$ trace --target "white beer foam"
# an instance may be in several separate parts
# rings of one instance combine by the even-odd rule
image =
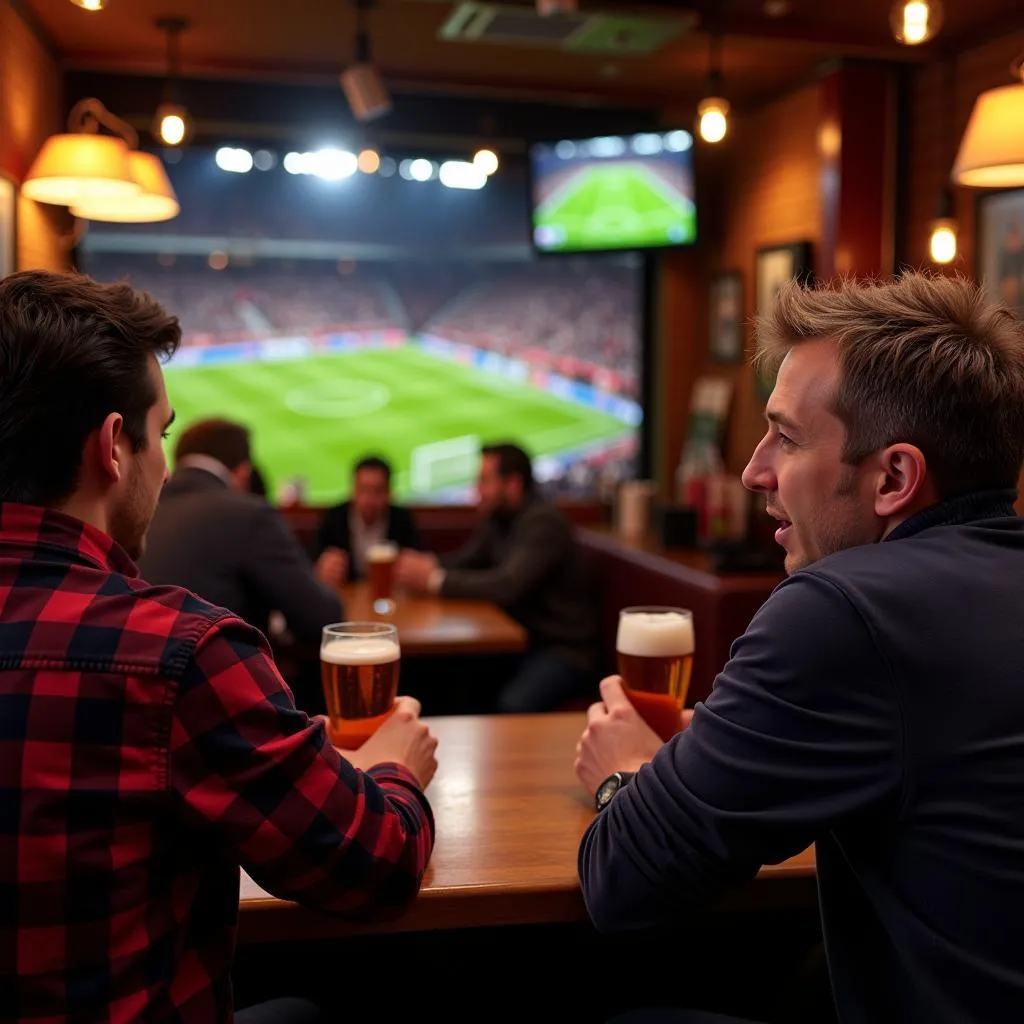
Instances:
[[[617,651],[623,654],[647,657],[665,657],[692,654],[695,646],[692,618],[676,612],[638,612],[622,616],[619,623],[617,638]]]
[[[330,641],[321,648],[320,656],[321,660],[330,664],[343,665],[372,665],[389,663],[400,660],[400,646],[394,640],[366,638],[368,639],[349,640],[337,639]]]
[[[367,561],[373,563],[383,563],[394,561],[398,555],[398,548],[396,544],[392,543],[378,543],[370,546],[367,552]]]

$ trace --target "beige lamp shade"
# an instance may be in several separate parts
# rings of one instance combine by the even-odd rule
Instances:
[[[125,223],[142,223],[164,221],[174,218],[180,211],[180,204],[159,158],[153,154],[130,150],[128,157],[130,173],[141,188],[136,194],[122,197],[96,196],[84,199],[71,206],[71,213],[80,218],[97,221]]]
[[[112,136],[84,133],[54,135],[47,139],[28,172],[21,189],[23,195],[36,201],[68,206],[88,197],[108,197],[129,196],[139,192],[140,186],[130,173],[128,147],[122,139]]]
[[[981,188],[999,188],[1024,186],[1024,84],[995,88],[982,93],[976,100],[953,167],[952,178],[958,185]]]

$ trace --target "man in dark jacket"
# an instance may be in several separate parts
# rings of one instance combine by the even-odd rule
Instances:
[[[402,553],[397,576],[405,585],[451,597],[485,600],[501,606],[529,632],[529,650],[513,679],[503,688],[498,701],[501,711],[522,713],[552,710],[566,699],[594,691],[596,656],[596,611],[580,551],[574,541],[572,526],[556,508],[536,493],[530,457],[516,445],[502,444],[483,448],[478,486],[482,522],[463,548],[441,558],[412,552]]]
[[[318,533],[316,555],[320,557],[327,552],[340,554],[343,579],[358,580],[367,576],[368,551],[375,544],[391,541],[400,548],[420,549],[422,545],[413,515],[406,509],[391,502],[391,467],[383,458],[368,455],[356,464],[353,474],[351,499],[326,511]]]
[[[836,1006],[842,1024],[920,1021],[978,1023],[1024,1019],[1024,616],[1024,525],[1012,508],[1024,451],[1024,330],[1006,309],[989,304],[979,286],[964,280],[909,274],[892,283],[864,286],[849,281],[821,291],[786,285],[758,329],[759,357],[779,376],[766,410],[768,429],[743,474],[746,486],[764,497],[791,574],[760,610],[685,730],[663,746],[637,716],[616,677],[605,680],[578,749],[577,772],[602,809],[581,843],[578,872],[591,916],[602,930],[634,929],[685,921],[692,908],[815,843],[823,927]]]
[[[313,566],[279,513],[248,490],[252,462],[247,428],[226,420],[211,419],[195,423],[183,432],[176,447],[176,471],[162,492],[140,568],[150,582],[171,584],[189,589],[211,603],[224,607],[266,633],[270,611],[280,611],[293,635],[305,644],[318,643],[323,625],[342,620],[342,605],[334,587],[341,581],[341,557],[329,552]]]

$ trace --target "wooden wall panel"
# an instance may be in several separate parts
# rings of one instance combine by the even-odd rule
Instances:
[[[43,141],[62,127],[62,74],[56,61],[7,0],[0,1],[0,172],[20,183]],[[43,206],[20,198],[18,213],[18,268],[64,269],[68,264],[68,254],[60,239],[69,227],[67,215],[59,208]]]

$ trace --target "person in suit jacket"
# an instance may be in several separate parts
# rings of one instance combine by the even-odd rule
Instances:
[[[365,578],[367,571],[367,552],[372,545],[384,541],[392,541],[401,548],[419,550],[422,544],[413,516],[407,509],[391,503],[391,466],[378,456],[368,456],[360,460],[354,468],[351,500],[326,511],[318,533],[316,552],[318,557],[335,552],[344,559],[344,579],[355,580]]]
[[[341,558],[328,553],[313,566],[281,516],[266,501],[249,492],[252,462],[248,429],[227,420],[209,419],[195,423],[182,433],[175,452],[176,471],[163,489],[139,568],[150,583],[183,586],[210,602],[227,608],[266,633],[270,612],[279,610],[294,637],[302,643],[319,643],[323,625],[343,620],[342,604],[335,590],[341,579]]]

